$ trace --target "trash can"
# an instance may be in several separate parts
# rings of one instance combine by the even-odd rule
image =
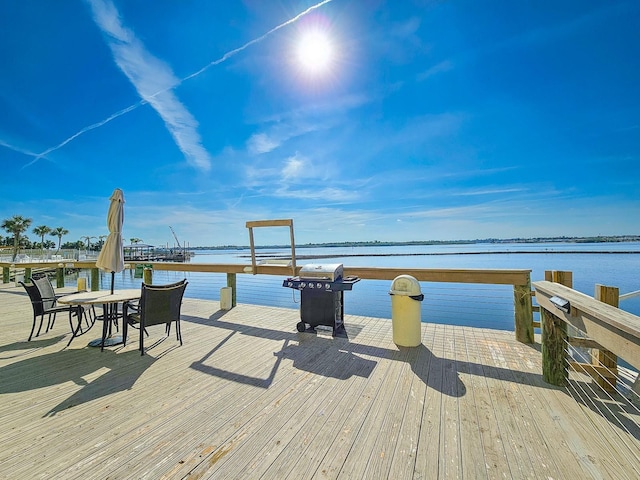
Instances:
[[[415,347],[421,344],[421,306],[424,296],[421,291],[419,282],[413,277],[409,275],[400,275],[393,280],[389,294],[391,295],[393,340],[396,345],[408,347]]]

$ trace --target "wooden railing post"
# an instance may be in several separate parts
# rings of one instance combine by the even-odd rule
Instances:
[[[596,383],[605,390],[611,392],[615,391],[615,387],[617,375],[617,356],[613,353],[605,349],[592,349],[592,364],[604,367],[611,372],[613,378],[609,380],[605,377],[598,375],[595,376]],[[619,306],[619,288],[596,284],[594,298],[607,304],[617,307]]]
[[[64,279],[64,267],[59,266],[56,270],[56,284],[57,288],[62,288],[65,286]]]
[[[567,357],[568,339],[568,325],[561,319],[549,312],[541,308],[540,312],[541,320],[542,342],[541,346],[543,367],[543,379],[548,383],[559,386],[565,385],[568,375],[568,361]],[[572,271],[545,271],[545,280],[564,285],[570,288],[573,286],[572,275]]]
[[[568,375],[567,350],[567,325],[564,321],[542,307],[540,311],[542,331],[542,342],[541,346],[542,358],[543,377],[544,381],[553,385],[560,386],[565,385]]]
[[[529,273],[529,278],[526,284],[520,285],[514,285],[515,328],[516,340],[522,343],[530,344],[534,342],[533,316],[531,282]]]
[[[10,279],[10,268],[8,267],[3,267],[3,283],[9,283]]]
[[[236,307],[236,281],[237,283],[236,274],[234,273],[227,273],[227,286],[232,288],[232,307]]]
[[[92,268],[91,271],[91,291],[98,291],[99,289],[99,282],[100,276],[99,269],[97,268]]]
[[[143,271],[143,282],[148,285],[152,285],[153,283],[153,272],[151,268],[147,267],[145,267]]]
[[[570,288],[573,288],[572,273],[571,271],[545,271],[545,280],[561,284]]]
[[[573,288],[573,276],[571,271],[545,271],[545,280],[561,284],[570,288]],[[568,324],[567,329],[568,337],[579,337],[579,331],[574,327]]]
[[[28,267],[25,268],[24,279],[25,283],[30,283],[30,281],[32,274],[32,269]]]

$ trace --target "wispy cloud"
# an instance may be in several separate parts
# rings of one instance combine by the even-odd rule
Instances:
[[[430,49],[430,46],[424,44],[419,32],[421,25],[421,19],[417,15],[397,23],[391,24],[388,32],[380,46],[381,49],[389,59],[397,63],[405,63],[411,60],[417,55],[421,55]]]
[[[300,120],[292,120],[287,122],[280,122],[273,126],[267,128],[262,132],[253,134],[246,143],[248,153],[254,155],[259,155],[271,152],[284,144],[289,140],[322,129],[329,128],[330,125],[319,123],[313,124]]]
[[[522,188],[515,188],[499,188],[475,190],[468,190],[452,193],[454,192],[450,192],[451,195],[460,196],[473,196],[494,195],[508,193],[516,193],[526,191],[526,189]]]
[[[342,124],[343,120],[350,111],[361,107],[372,100],[362,95],[345,95],[325,102],[305,104],[305,106],[284,112],[280,112],[265,118],[254,119],[253,122],[260,126],[261,131],[250,136],[246,143],[248,154],[259,155],[268,153],[282,146],[290,140],[298,138],[311,133],[330,129]]]
[[[198,122],[185,106],[179,100],[171,88],[179,82],[167,64],[147,51],[143,43],[136,37],[135,33],[122,24],[116,7],[108,0],[89,0],[92,9],[95,22],[107,36],[107,42],[113,53],[115,62],[135,87],[141,97],[156,110],[165,123],[166,127],[189,163],[200,170],[207,171],[211,166],[211,157],[202,144],[202,140],[197,130]]]
[[[295,155],[288,157],[285,161],[282,173],[284,180],[291,181],[300,181],[306,178],[317,178],[324,179],[325,175],[312,160],[296,152]]]
[[[249,153],[254,154],[262,154],[267,153],[275,149],[280,145],[280,141],[277,140],[270,136],[266,133],[259,133],[251,136],[247,142],[247,146]]]
[[[281,198],[298,199],[308,201],[321,201],[325,204],[338,204],[346,202],[352,202],[360,198],[360,193],[352,189],[345,189],[333,187],[317,188],[292,188],[288,185],[284,185],[274,191],[270,191],[268,195]]]
[[[417,81],[423,81],[429,78],[439,74],[444,73],[453,69],[453,62],[449,61],[450,60],[445,60],[431,67],[425,71],[417,75]]]
[[[305,158],[298,155],[296,155],[289,158],[286,162],[284,167],[282,171],[285,179],[299,178],[303,176],[305,171],[305,168],[310,166],[309,160]]]

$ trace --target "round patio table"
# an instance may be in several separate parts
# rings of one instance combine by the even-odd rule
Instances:
[[[58,303],[65,304],[86,306],[91,305],[103,305],[103,328],[102,337],[89,342],[89,346],[100,346],[102,350],[106,346],[111,346],[123,343],[122,336],[111,336],[112,325],[117,321],[117,305],[127,301],[139,299],[141,295],[141,289],[125,289],[121,290],[115,290],[111,294],[110,290],[100,291],[90,291],[72,294],[64,296],[58,299]],[[76,337],[79,329],[78,327],[71,340]]]

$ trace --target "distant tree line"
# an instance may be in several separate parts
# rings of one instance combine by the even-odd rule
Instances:
[[[29,230],[32,224],[32,219],[17,215],[13,217],[3,220],[0,227],[10,235],[6,236],[0,235],[0,246],[12,247],[12,259],[15,260],[20,249],[34,249],[49,250],[57,247],[57,253],[62,249],[79,249],[100,250],[106,236],[96,237],[82,237],[86,242],[82,240],[62,243],[62,238],[70,233],[63,227],[51,227],[44,225],[36,226],[30,231],[38,237],[39,241],[31,241],[26,234]],[[57,238],[57,242],[50,239],[45,239],[46,236]],[[98,241],[92,244],[90,239],[98,239]]]
[[[465,240],[423,240],[399,242],[385,241],[363,241],[296,244],[296,248],[359,247],[366,247],[426,245],[450,245],[473,244],[481,244],[492,243],[496,244],[517,243],[606,243],[629,242],[640,242],[640,235],[619,235],[613,236],[571,237],[567,236],[551,237],[516,238],[500,239],[496,238]],[[245,249],[251,248],[247,245],[224,245],[220,246],[212,246],[190,247],[190,250],[222,250]],[[287,248],[291,245],[262,245],[254,247],[257,249],[280,248]]]

